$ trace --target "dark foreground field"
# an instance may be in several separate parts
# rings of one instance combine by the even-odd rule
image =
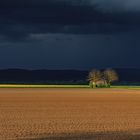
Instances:
[[[18,139],[25,140],[23,139],[34,140],[140,140],[140,90],[114,89],[98,89],[94,90],[90,89],[45,89],[18,88],[8,89],[0,89],[0,140]]]

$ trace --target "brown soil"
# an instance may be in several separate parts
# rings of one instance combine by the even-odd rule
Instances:
[[[140,90],[114,89],[98,89],[96,90],[88,89],[31,89],[23,88],[23,89],[14,88],[12,89],[0,89],[0,139],[3,140],[15,139],[56,140],[140,140]]]

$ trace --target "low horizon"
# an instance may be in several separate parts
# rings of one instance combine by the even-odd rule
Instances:
[[[0,140],[17,140],[21,139],[28,140],[89,140],[140,140],[140,48],[140,0],[0,0]]]

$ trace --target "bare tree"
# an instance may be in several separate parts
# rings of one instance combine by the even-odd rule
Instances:
[[[93,70],[90,72],[89,71],[88,80],[90,84],[90,88],[91,87],[94,88],[92,87],[97,87],[97,86],[96,82],[100,80],[102,76],[101,72],[98,70],[95,69]]]
[[[105,80],[106,81],[108,86],[110,87],[111,85],[114,81],[118,81],[119,77],[118,79],[118,75],[116,71],[112,69],[107,69],[103,72],[103,76]]]

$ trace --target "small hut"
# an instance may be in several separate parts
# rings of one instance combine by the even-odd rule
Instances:
[[[107,83],[106,80],[102,79],[96,82],[96,87],[107,87]]]
[[[92,82],[92,81],[89,83],[91,88],[102,87],[107,87],[108,85],[106,81],[102,79],[100,80],[99,80],[96,82]]]

